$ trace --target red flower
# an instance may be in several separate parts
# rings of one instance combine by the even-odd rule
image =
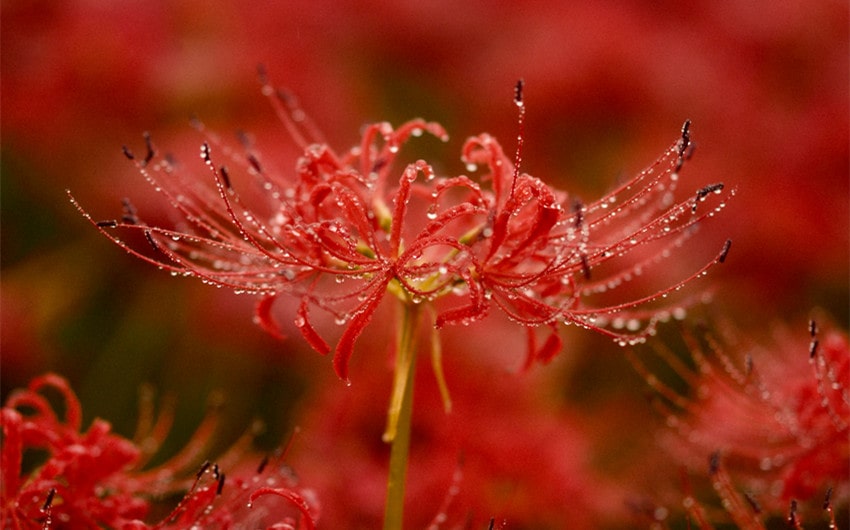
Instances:
[[[258,322],[274,335],[282,335],[269,313],[276,296],[287,294],[301,299],[295,323],[311,346],[324,355],[332,349],[313,326],[310,308],[322,309],[346,326],[336,346],[334,364],[339,377],[348,380],[348,363],[355,343],[388,291],[407,304],[439,303],[434,325],[468,324],[481,318],[495,305],[529,329],[530,355],[546,362],[560,350],[557,323],[575,324],[607,334],[622,344],[638,342],[655,332],[656,323],[678,315],[682,305],[649,306],[725,259],[729,242],[716,258],[686,279],[648,295],[593,304],[590,300],[617,289],[661,262],[694,233],[697,222],[714,215],[725,203],[707,207],[700,204],[723,189],[722,183],[703,187],[677,203],[674,194],[682,165],[689,154],[689,123],[685,124],[681,137],[652,166],[598,201],[584,205],[520,170],[522,121],[515,164],[491,135],[483,134],[466,140],[461,157],[472,176],[442,177],[423,159],[407,164],[400,174],[393,168],[400,149],[410,137],[429,133],[445,141],[448,137],[440,125],[416,119],[394,129],[387,122],[367,126],[360,144],[341,154],[332,150],[289,96],[266,85],[262,88],[303,153],[291,177],[267,168],[248,144],[242,152],[233,151],[210,133],[200,152],[216,188],[184,172],[167,157],[160,158],[148,137],[146,154],[139,158],[124,148],[146,179],[170,201],[181,218],[172,228],[145,224],[128,202],[121,220],[93,222],[102,233],[135,255],[179,275],[195,276],[214,285],[259,295]],[[220,155],[261,183],[260,204],[251,206],[236,190],[231,166],[217,164]],[[126,242],[114,230],[144,235],[151,248]],[[532,328],[545,325],[552,330],[543,345],[537,347]],[[518,83],[516,100],[522,118],[524,108]],[[627,254],[640,256],[627,262]]]
[[[643,364],[637,365],[663,398],[659,403],[677,434],[670,446],[685,462],[703,466],[708,454],[715,454],[714,462],[724,461],[736,479],[747,485],[749,495],[768,511],[783,512],[791,500],[805,501],[820,497],[831,488],[833,501],[845,503],[850,496],[850,393],[850,351],[847,335],[832,329],[820,334],[812,320],[810,342],[783,334],[776,347],[770,349],[743,344],[728,349],[709,338],[703,345],[693,338],[691,348],[695,369],[689,369],[671,357],[665,357],[690,388],[689,393],[678,392],[646,371]]]
[[[271,525],[275,528],[313,528],[317,513],[314,501],[308,503],[309,491],[296,489],[285,469],[246,471],[238,462],[245,454],[247,437],[221,457],[221,464],[205,463],[193,479],[186,477],[187,470],[203,452],[215,425],[214,416],[204,422],[185,449],[167,462],[151,469],[141,470],[148,458],[154,454],[167,433],[171,418],[169,413],[139,431],[139,442],[134,442],[112,433],[110,424],[97,418],[86,433],[80,432],[82,415],[79,401],[65,380],[53,373],[32,380],[28,389],[15,391],[2,409],[2,490],[0,494],[0,519],[4,528],[139,529],[182,528],[198,525],[208,528],[227,528],[236,523]],[[173,493],[183,495],[181,502],[160,523],[145,523],[155,504]],[[65,418],[60,419],[44,395],[45,390],[58,391],[63,399]],[[46,452],[45,462],[31,472],[25,470],[27,458]],[[271,496],[283,497],[288,503],[281,507],[257,498]],[[225,482],[224,469],[232,469],[232,478]]]

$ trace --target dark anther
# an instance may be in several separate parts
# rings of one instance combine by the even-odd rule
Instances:
[[[716,451],[711,454],[709,461],[709,473],[712,475],[716,474],[719,470],[720,464],[720,455],[719,451]]]
[[[56,493],[56,488],[52,488],[48,491],[46,499],[43,505],[41,510],[44,512],[48,511],[51,507]]]
[[[128,147],[126,145],[122,146],[122,151],[125,157],[126,157],[130,160],[134,160],[136,158],[135,157]]]
[[[102,228],[113,228],[117,226],[118,222],[115,220],[103,220],[105,221],[100,221],[96,222],[96,226]]]
[[[386,166],[388,162],[387,159],[382,157],[383,158],[378,158],[373,165],[372,170],[373,174],[379,172],[382,168]]]
[[[155,150],[154,150],[150,134],[149,132],[143,133],[146,145],[147,152],[143,161],[143,164],[146,165],[152,160],[155,155]]]
[[[823,509],[825,510],[829,510],[831,506],[832,487],[829,487],[826,493],[823,505]]]
[[[226,476],[224,472],[220,473],[216,491],[216,495],[219,496],[222,494],[223,489],[225,482]]]
[[[220,471],[218,464],[213,464],[213,476],[216,480],[220,479],[221,474]]]
[[[253,144],[252,140],[250,136],[246,131],[242,130],[237,130],[235,134],[237,139],[241,145],[245,148],[250,148]]]
[[[760,506],[754,498],[748,493],[744,493],[744,497],[751,507],[754,513],[759,514],[761,513],[761,508]]]
[[[125,197],[122,201],[122,222],[129,224],[137,224],[138,222],[137,211],[130,201]]]
[[[810,359],[813,359],[816,355],[819,344],[819,342],[817,339],[813,339],[810,343],[809,352]]]
[[[727,239],[724,245],[718,258],[718,263],[724,263],[731,247],[732,242],[731,239]]]
[[[754,363],[752,355],[748,353],[748,354],[745,355],[745,372],[748,377],[753,371],[754,367]]]
[[[494,530],[495,526],[495,517],[491,517],[488,528],[488,530]]]
[[[297,105],[297,101],[292,93],[282,88],[278,88],[275,92],[276,97],[290,108],[292,108]]]
[[[691,122],[688,118],[684,123],[682,127],[681,134],[681,138],[679,142],[678,149],[679,158],[681,159],[684,158],[685,153],[690,145],[690,132],[689,130]]]
[[[220,170],[220,174],[224,185],[227,189],[232,189],[229,173],[226,167],[227,166],[221,166]]]
[[[265,456],[261,461],[256,471],[257,474],[262,474],[269,462],[269,457]]]
[[[797,505],[797,501],[793,498],[790,503],[790,507],[788,519],[789,526],[791,526],[791,528],[795,528],[797,523],[796,519]]]
[[[196,479],[200,479],[200,478],[208,469],[212,464],[208,460],[204,462],[199,470],[196,474]]]
[[[580,258],[581,262],[582,269],[584,277],[587,281],[591,279],[591,269],[588,260],[587,254],[581,254]]]
[[[524,84],[524,79],[519,79],[515,86],[515,97],[514,99],[516,104],[523,104],[523,93],[522,95]]]
[[[691,211],[695,212],[697,208],[697,204],[710,194],[720,192],[724,187],[724,183],[717,183],[708,185],[697,191],[695,201]]]
[[[583,227],[584,220],[584,216],[583,211],[584,207],[583,203],[579,200],[575,200],[573,204],[573,211],[575,214],[574,227],[579,230]]]
[[[813,318],[809,323],[809,332],[811,337],[815,337],[817,334],[818,330],[816,321]]]
[[[257,158],[252,154],[248,154],[247,159],[250,164],[254,170],[258,173],[262,173],[262,170],[259,162]]]
[[[690,134],[689,129],[691,121],[686,119],[682,127],[681,137],[678,143],[678,157],[675,168],[675,172],[678,173],[681,169],[685,161],[686,160],[690,159],[693,151],[693,147],[690,140]]]
[[[160,249],[159,245],[158,245],[153,237],[151,231],[147,229],[144,233],[145,237],[148,242],[153,248],[155,250],[159,251]]]
[[[724,183],[717,183],[715,184],[710,184],[699,190],[697,192],[696,196],[697,200],[701,200],[711,193],[720,192],[724,187]]]

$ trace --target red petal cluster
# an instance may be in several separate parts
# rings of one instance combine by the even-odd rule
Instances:
[[[644,296],[626,295],[598,305],[589,300],[620,287],[661,262],[694,233],[696,225],[722,208],[725,202],[705,207],[701,203],[723,190],[723,184],[708,185],[677,200],[675,192],[682,166],[690,151],[689,123],[685,123],[681,136],[654,164],[598,201],[583,205],[519,169],[520,149],[512,162],[495,139],[486,133],[466,140],[460,155],[470,175],[438,176],[431,164],[419,159],[398,170],[394,167],[402,144],[426,132],[444,140],[448,137],[440,125],[416,119],[395,129],[385,122],[366,126],[361,143],[341,155],[329,148],[290,96],[265,84],[264,91],[303,153],[291,175],[266,170],[249,144],[239,153],[208,132],[200,154],[211,175],[207,179],[184,175],[168,157],[159,158],[149,138],[144,158],[125,151],[145,177],[170,201],[182,219],[172,228],[145,224],[128,202],[121,220],[93,222],[101,232],[133,254],[177,274],[198,277],[211,284],[261,296],[256,316],[264,328],[280,337],[281,331],[270,315],[273,300],[282,293],[300,298],[295,324],[312,347],[324,355],[333,349],[315,329],[309,310],[323,309],[345,328],[335,348],[334,366],[340,378],[348,379],[348,363],[356,341],[373,316],[385,294],[391,292],[406,303],[439,302],[435,325],[468,324],[484,317],[493,305],[530,330],[530,360],[548,360],[560,350],[557,324],[576,324],[609,335],[622,344],[638,342],[655,332],[656,324],[681,313],[681,305],[649,306],[725,259],[729,242],[712,261],[682,281]],[[235,189],[231,166],[214,161],[214,150],[259,183],[263,195],[251,206]],[[537,346],[531,329],[545,324],[552,330],[542,347]],[[137,232],[141,247],[129,243],[115,231]],[[523,107],[518,84],[517,105]]]
[[[731,350],[709,337],[705,340],[689,339],[695,368],[688,368],[679,360],[662,354],[681,379],[688,383],[689,392],[677,391],[646,370],[645,364],[637,363],[639,369],[662,398],[658,403],[667,416],[667,422],[678,434],[670,443],[672,451],[686,461],[703,467],[708,455],[714,455],[712,462],[727,462],[735,472],[735,481],[746,485],[748,495],[766,511],[776,513],[786,510],[792,500],[807,501],[816,500],[829,490],[834,502],[846,503],[850,495],[850,350],[846,334],[831,329],[820,334],[812,321],[810,337],[782,335],[776,347],[771,349],[741,343]],[[712,466],[712,480],[727,484],[728,496],[732,496],[733,482],[716,473],[717,463]]]
[[[13,392],[1,412],[3,440],[0,456],[2,465],[0,499],[0,518],[3,528],[24,529],[76,528],[85,529],[111,528],[129,530],[200,527],[207,528],[228,528],[238,524],[249,524],[253,527],[313,529],[317,513],[315,502],[307,502],[308,492],[294,488],[292,479],[279,469],[263,473],[264,469],[246,472],[236,465],[236,460],[245,450],[245,443],[238,443],[222,459],[234,464],[234,477],[225,484],[224,467],[206,462],[192,480],[186,478],[185,469],[203,450],[214,427],[214,421],[206,421],[183,451],[164,464],[148,470],[140,469],[165,436],[171,417],[165,417],[142,434],[145,443],[135,443],[111,432],[111,426],[103,420],[95,420],[86,432],[81,432],[82,411],[78,399],[65,380],[53,373],[33,379],[27,389]],[[183,498],[159,523],[146,522],[154,506],[175,493]],[[61,395],[65,419],[60,419],[46,395],[57,392]],[[277,505],[265,501],[270,496],[283,497],[287,505]],[[44,460],[33,471],[27,471],[34,457]]]

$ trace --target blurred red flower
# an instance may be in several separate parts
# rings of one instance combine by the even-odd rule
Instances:
[[[784,513],[792,500],[807,501],[820,499],[828,489],[832,491],[832,503],[845,505],[850,497],[850,350],[847,334],[831,328],[819,333],[813,320],[810,338],[784,331],[777,333],[774,347],[764,347],[743,341],[726,346],[711,338],[689,338],[693,367],[662,350],[658,351],[681,382],[687,383],[687,390],[675,390],[672,381],[649,372],[644,363],[636,362],[636,366],[659,393],[658,405],[667,416],[667,422],[678,434],[666,443],[673,454],[690,466],[704,470],[708,455],[713,455],[712,479],[727,484],[727,496],[734,490],[731,480],[716,473],[720,462],[731,471],[734,480],[746,486],[748,495],[768,513]]]
[[[0,520],[5,528],[48,529],[53,528],[86,529],[109,528],[131,530],[167,528],[186,528],[197,525],[207,528],[226,528],[236,524],[285,525],[271,528],[313,528],[318,515],[318,508],[309,491],[295,487],[292,477],[282,469],[247,470],[243,459],[250,437],[245,437],[221,458],[221,465],[206,462],[193,478],[186,476],[209,442],[215,426],[215,418],[211,416],[198,430],[183,451],[163,464],[149,469],[142,468],[166,436],[172,417],[167,413],[151,424],[149,415],[143,414],[136,442],[112,433],[108,422],[96,418],[86,433],[81,431],[82,411],[76,396],[64,379],[52,373],[32,379],[28,389],[13,391],[2,410],[2,489],[0,493]],[[182,500],[158,523],[145,522],[172,495],[182,496]],[[61,420],[47,396],[58,391],[62,401],[58,408],[65,411]],[[265,502],[267,497],[281,497],[288,502],[284,505]],[[231,478],[225,483],[224,469],[232,469]],[[40,464],[30,470],[34,460]]]

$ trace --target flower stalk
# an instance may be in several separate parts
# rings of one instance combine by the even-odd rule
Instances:
[[[403,525],[404,493],[411,434],[411,425],[413,406],[413,386],[417,352],[415,336],[421,313],[420,305],[407,302],[403,304],[397,344],[393,387],[388,414],[387,426],[383,437],[384,441],[391,444],[391,450],[388,477],[384,524],[384,530],[400,530]]]

